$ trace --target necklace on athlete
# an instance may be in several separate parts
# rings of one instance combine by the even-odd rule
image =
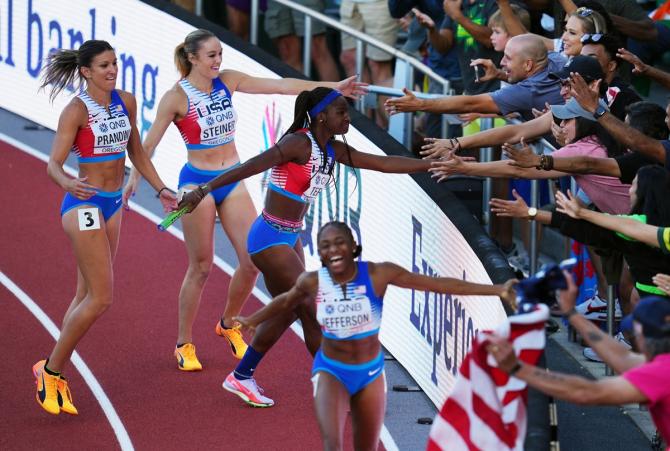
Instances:
[[[348,300],[347,296],[346,287],[351,282],[356,279],[358,271],[358,266],[357,264],[354,268],[354,272],[352,276],[346,281],[339,284],[342,291],[343,296],[343,300]]]

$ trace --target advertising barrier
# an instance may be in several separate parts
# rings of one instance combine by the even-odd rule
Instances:
[[[64,2],[41,0],[0,0],[0,106],[51,129],[56,129],[60,112],[73,95],[72,91],[61,94],[51,105],[46,92],[39,92],[39,74],[50,51],[57,48],[76,48],[87,39],[106,39],[116,50],[119,67],[117,88],[132,92],[138,101],[138,125],[141,135],[145,136],[154,118],[159,99],[179,78],[173,63],[173,48],[203,20],[191,18],[181,20],[147,3],[130,0],[71,0]],[[315,245],[316,233],[321,224],[333,219],[346,220],[363,246],[363,257],[375,261],[391,261],[420,274],[455,277],[481,283],[492,282],[484,265],[463,234],[482,233],[471,217],[457,227],[444,212],[449,208],[464,209],[451,195],[436,203],[424,187],[433,182],[427,177],[383,174],[337,165],[334,182],[309,209],[301,236],[307,260],[307,268],[313,270],[320,267]],[[507,316],[499,300],[491,297],[464,297],[390,288],[385,297],[385,312],[381,336],[382,343],[403,365],[436,405],[440,406],[452,387],[457,369],[466,353],[472,336],[480,329],[492,328]],[[242,162],[276,143],[292,120],[294,96],[237,94],[232,97],[239,117],[235,142]],[[277,78],[289,72],[273,59],[216,27],[210,26],[223,40],[223,69],[239,70],[254,76]],[[185,147],[175,127],[170,126],[153,159],[158,171],[171,188],[176,189],[178,173],[186,158]],[[368,123],[352,112],[355,121],[345,139],[356,149],[374,154],[403,153],[401,146],[380,132],[362,133],[357,124]],[[266,173],[244,181],[258,210],[262,207]]]

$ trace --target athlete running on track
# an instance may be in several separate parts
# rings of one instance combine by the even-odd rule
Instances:
[[[344,142],[333,140],[334,136],[348,131],[350,121],[347,102],[338,91],[321,87],[300,93],[296,100],[294,122],[276,145],[239,166],[186,194],[179,206],[193,208],[213,190],[272,168],[264,210],[251,227],[247,243],[247,248],[253,262],[264,275],[266,285],[271,295],[276,296],[289,290],[304,270],[304,257],[299,235],[303,225],[303,218],[311,203],[330,182],[336,161],[353,167],[389,173],[407,173],[427,171],[431,162],[396,156],[380,156],[359,152]],[[296,318],[301,318],[306,344],[312,355],[318,350],[321,335],[314,312],[299,306],[296,311],[265,321],[259,328],[239,365],[225,380],[224,388],[238,395],[252,405],[265,407],[273,405],[273,401],[261,395],[252,375],[254,370],[264,355]]]
[[[326,450],[343,450],[343,435],[347,412],[351,411],[355,450],[377,450],[385,412],[386,392],[384,373],[384,358],[378,335],[382,317],[383,297],[389,285],[418,290],[465,295],[487,295],[498,296],[511,304],[515,298],[514,285],[517,280],[511,280],[502,285],[482,285],[451,278],[432,277],[410,272],[395,264],[387,262],[377,263],[355,260],[361,254],[361,247],[356,245],[350,228],[344,222],[330,222],[321,227],[317,236],[318,250],[323,266],[320,270],[302,273],[291,290],[247,318],[241,317],[236,318],[243,326],[252,329],[263,321],[292,311],[300,304],[316,305],[316,317],[323,333],[320,349],[316,353],[312,371],[316,414]]]
[[[189,160],[180,171],[178,188],[192,189],[239,165],[240,160],[234,143],[237,115],[232,103],[232,96],[235,91],[258,94],[294,94],[320,86],[327,86],[340,89],[345,95],[354,96],[365,92],[365,84],[354,82],[354,76],[338,83],[316,82],[294,79],[269,79],[253,77],[234,70],[219,70],[222,63],[222,47],[218,38],[209,31],[200,29],[192,32],[175,48],[175,62],[182,77],[161,99],[155,119],[144,141],[146,152],[151,156],[171,123],[176,124],[186,145]],[[199,371],[203,368],[196,355],[192,331],[203,290],[213,262],[215,217],[218,213],[224,231],[234,247],[239,263],[230,283],[224,313],[215,328],[215,333],[227,339],[236,358],[241,359],[247,347],[238,328],[234,327],[232,317],[239,314],[255,284],[258,273],[246,250],[246,238],[257,213],[243,183],[236,181],[212,191],[196,210],[182,219],[183,229],[189,262],[179,295],[179,321],[177,343],[174,353],[181,371]],[[134,169],[124,190],[124,203],[135,192],[140,176]]]
[[[112,264],[117,250],[121,220],[121,189],[123,185],[126,150],[134,165],[157,191],[166,212],[176,207],[176,198],[164,185],[142,148],[136,124],[136,102],[133,94],[114,89],[118,72],[116,54],[108,42],[97,40],[90,40],[83,43],[78,50],[59,50],[52,54],[44,70],[42,88],[51,85],[51,99],[77,79],[85,84],[86,89],[73,98],[61,113],[47,168],[48,176],[66,192],[61,208],[62,225],[72,243],[78,266],[76,294],[64,316],[60,336],[48,359],[37,362],[33,367],[37,385],[37,401],[48,413],[57,414],[61,411],[77,415],[66,379],[60,374],[78,343],[97,319],[112,304],[113,282]],[[70,151],[78,155],[79,175],[75,178],[68,176],[62,168]]]

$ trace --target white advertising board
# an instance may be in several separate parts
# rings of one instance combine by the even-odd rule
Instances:
[[[134,93],[138,102],[138,127],[143,137],[151,125],[160,96],[179,79],[173,64],[173,50],[193,26],[139,1],[70,0],[66,2],[47,0],[0,0],[0,106],[52,129],[56,128],[59,114],[72,93],[61,94],[51,105],[46,92],[39,92],[39,72],[48,53],[54,48],[75,48],[88,39],[106,39],[116,49],[119,65],[117,87]],[[458,230],[430,198],[409,176],[382,174],[339,166],[336,170],[336,183],[315,202],[308,213],[302,238],[309,270],[320,267],[314,244],[318,226],[336,217],[350,224],[363,248],[363,257],[375,261],[391,261],[423,274],[461,278],[480,283],[491,283],[483,266]],[[407,369],[436,405],[440,406],[452,387],[456,372],[476,330],[492,328],[506,317],[500,303],[494,298],[441,295],[390,288],[385,297],[385,310],[381,336],[383,344]],[[235,140],[241,161],[245,161],[273,144],[292,121],[294,96],[252,95],[237,93],[232,97],[240,119]],[[154,163],[169,187],[176,188],[178,173],[186,158],[185,148],[175,127],[170,127],[154,158]],[[224,44],[223,67],[258,76],[280,78],[276,74],[236,49]],[[384,154],[375,144],[352,127],[347,136],[348,143],[359,150],[377,154]],[[262,181],[264,174],[245,181],[257,208],[261,207],[264,193]]]

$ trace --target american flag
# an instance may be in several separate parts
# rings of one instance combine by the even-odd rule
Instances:
[[[459,375],[452,392],[443,405],[432,426],[427,447],[428,451],[447,450],[451,451],[470,450],[522,450],[526,433],[527,413],[527,383],[511,376],[497,368],[494,358],[488,355],[486,348],[490,332],[485,331],[478,334],[473,341],[471,349],[459,369]],[[525,363],[536,364],[544,350],[545,342],[544,324],[549,315],[549,308],[543,304],[537,304],[531,312],[513,316],[495,330],[496,335],[507,337],[511,341],[519,359]]]

